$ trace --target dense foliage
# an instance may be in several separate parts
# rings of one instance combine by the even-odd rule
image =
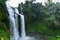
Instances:
[[[9,36],[9,32],[7,19],[6,12],[5,1],[7,0],[0,0],[0,40],[8,40]]]
[[[37,32],[37,33],[40,33],[49,37],[47,37],[48,38],[48,40],[60,40],[60,32],[59,31],[60,31],[60,3],[57,2],[57,3],[53,3],[51,1],[48,1],[48,3],[46,3],[46,5],[44,6],[44,5],[42,5],[42,3],[33,3],[34,0],[33,1],[30,1],[31,2],[27,1],[25,2],[25,4],[22,4],[22,7],[23,7],[23,12],[25,16],[25,23],[26,23],[26,32]],[[7,11],[6,11],[5,0],[0,0],[0,38],[1,40],[4,39],[4,40],[9,40],[9,36],[8,36],[10,32],[9,29],[8,25],[10,24],[8,23],[7,14],[6,15]],[[20,9],[20,8],[19,9]],[[21,10],[20,11],[21,11]]]
[[[26,31],[29,32],[35,32],[44,34],[52,37],[59,38],[60,34],[59,30],[60,32],[60,3],[57,2],[56,4],[51,2],[52,1],[47,1],[51,3],[47,4],[47,2],[45,6],[42,5],[42,3],[35,3],[26,1],[26,2],[23,6],[23,10],[26,20]],[[50,39],[53,40],[58,40],[56,39]]]

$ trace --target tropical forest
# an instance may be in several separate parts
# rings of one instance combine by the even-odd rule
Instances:
[[[26,36],[30,36],[30,37],[33,37],[36,38],[36,40],[60,40],[60,2],[56,2],[56,3],[52,2],[52,0],[47,0],[47,2],[45,3],[45,5],[42,4],[42,2],[40,3],[38,2],[38,3],[34,3],[36,0],[31,0],[31,1],[28,1],[26,0],[25,3],[22,3],[20,4],[17,9],[19,10],[19,13],[22,13],[23,12],[23,14],[25,19],[24,19],[24,21],[23,20],[21,20],[22,18],[20,18],[20,16],[18,15],[18,31],[19,31],[19,37],[21,33],[21,30],[23,30],[23,28],[21,29],[21,23],[23,23],[25,21],[25,33],[26,33]],[[10,21],[9,21],[10,19],[9,19],[9,16],[10,15],[9,12],[7,11],[7,8],[5,3],[7,0],[0,0],[0,40],[16,40],[16,39],[18,40],[17,38],[17,35],[15,39],[10,39],[11,35],[13,35],[13,38],[14,38],[15,32],[12,33],[10,28],[11,26],[10,26],[11,24],[10,24]],[[22,7],[22,12],[21,12],[21,7]],[[24,35],[24,31],[22,33]],[[22,26],[24,26],[24,24]],[[20,38],[19,40],[21,40]],[[11,8],[14,9],[14,8]],[[23,5],[21,6],[21,5]],[[25,39],[23,38],[25,40]],[[12,18],[13,19],[13,18]],[[13,24],[13,23],[12,23]],[[12,26],[13,27],[13,26]],[[16,26],[17,27],[17,26]],[[14,29],[14,28],[13,28]],[[17,33],[17,32],[16,32]],[[14,33],[14,34],[13,33]],[[23,37],[23,36],[22,37]]]

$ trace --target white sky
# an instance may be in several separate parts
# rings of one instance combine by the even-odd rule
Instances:
[[[43,2],[43,3],[48,1],[46,0],[36,0],[36,2]],[[52,0],[52,2],[60,2],[60,0]],[[21,2],[25,2],[25,0],[20,0]]]
[[[47,0],[36,0],[36,2],[42,2],[42,3],[44,6],[46,1],[47,3]],[[55,2],[60,2],[60,0],[52,0],[52,2],[57,3]]]
[[[46,0],[36,0],[36,2],[43,2],[43,3],[48,1]],[[60,0],[52,0],[52,2],[60,2]]]
[[[15,7],[19,6],[17,5],[22,2],[25,3],[25,0],[7,0],[10,2],[8,2],[11,6]],[[42,3],[44,6],[46,1],[47,3],[47,0],[36,0],[35,4],[37,2],[42,2]],[[60,2],[60,0],[52,0],[52,2],[56,2],[54,3],[59,2]]]
[[[25,2],[25,0],[12,0],[10,1],[19,2]],[[46,0],[36,0],[36,2],[43,2],[43,3],[48,1]],[[60,2],[60,0],[52,0],[52,2],[58,2],[56,1]]]
[[[48,1],[46,0],[36,0],[36,2],[42,2],[43,6],[45,3],[46,2]],[[52,0],[52,2],[56,2],[54,3],[59,2],[60,2],[60,0]],[[19,1],[25,2],[25,0],[21,0]]]

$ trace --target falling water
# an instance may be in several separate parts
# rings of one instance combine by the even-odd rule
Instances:
[[[24,39],[26,37],[25,30],[25,26],[24,19],[24,15],[21,15],[21,35]]]
[[[16,14],[20,15],[21,19],[21,40],[26,40],[26,36],[25,29],[25,21],[24,23],[25,19],[24,21],[24,15],[23,14],[19,14],[18,9],[15,8],[15,10]],[[22,13],[22,12],[21,11],[21,13]]]
[[[15,11],[18,16],[19,14],[21,18],[21,35],[20,40],[36,40],[32,37],[26,36],[25,27],[25,22],[23,13],[22,10],[20,15],[19,13],[17,8],[15,8]]]
[[[8,2],[7,0],[6,5],[9,15],[10,25],[10,29],[13,34],[11,38],[13,38],[10,40],[18,40],[19,38],[18,26],[18,25],[17,21],[18,23],[17,18],[17,14],[13,14],[15,13],[13,9],[11,9],[13,8],[9,6]]]
[[[10,29],[12,33],[12,36],[10,36],[10,40],[31,40],[35,39],[31,37],[27,37],[25,31],[25,23],[24,16],[22,11],[22,7],[21,10],[21,14],[19,14],[18,10],[14,5],[14,7],[9,5],[9,3],[10,2],[6,1],[6,5],[9,15],[10,25]],[[21,37],[19,37],[18,24],[18,15],[20,15],[21,19]]]
[[[21,37],[22,35],[21,40],[26,40],[25,28],[24,17],[24,15],[21,15]]]

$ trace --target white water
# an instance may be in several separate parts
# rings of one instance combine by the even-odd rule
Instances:
[[[26,37],[25,28],[24,17],[24,15],[21,15],[21,34],[22,38],[25,38]]]
[[[15,10],[16,14],[17,14],[20,15],[21,19],[21,40],[26,40],[26,36],[25,29],[25,24],[24,15],[20,14],[19,14],[18,9],[15,8]]]
[[[18,27],[18,15],[20,15],[21,19],[21,40],[25,40],[26,38],[25,39],[26,36],[25,29],[24,16],[25,15],[19,14],[19,13],[17,8],[11,9],[13,8],[9,6],[8,2],[6,2],[6,6],[9,14],[10,25],[10,29],[13,34],[11,38],[13,38],[10,40],[19,40],[19,36]],[[15,9],[15,10],[14,11],[14,9]]]
[[[8,2],[6,2],[6,6],[9,14],[10,25],[10,29],[13,34],[10,40],[19,40],[19,36],[18,27],[17,15],[18,14],[13,14],[15,13],[13,9],[9,6]]]
[[[19,14],[18,9],[12,6],[13,7],[10,6],[8,1],[6,1],[6,5],[9,15],[10,25],[10,29],[12,33],[12,36],[10,36],[10,40],[34,40],[34,38],[32,37],[27,37],[25,31],[25,24],[24,15],[22,14],[23,12],[21,10],[21,14]],[[19,36],[18,25],[18,15],[20,15],[21,19],[21,37]]]

